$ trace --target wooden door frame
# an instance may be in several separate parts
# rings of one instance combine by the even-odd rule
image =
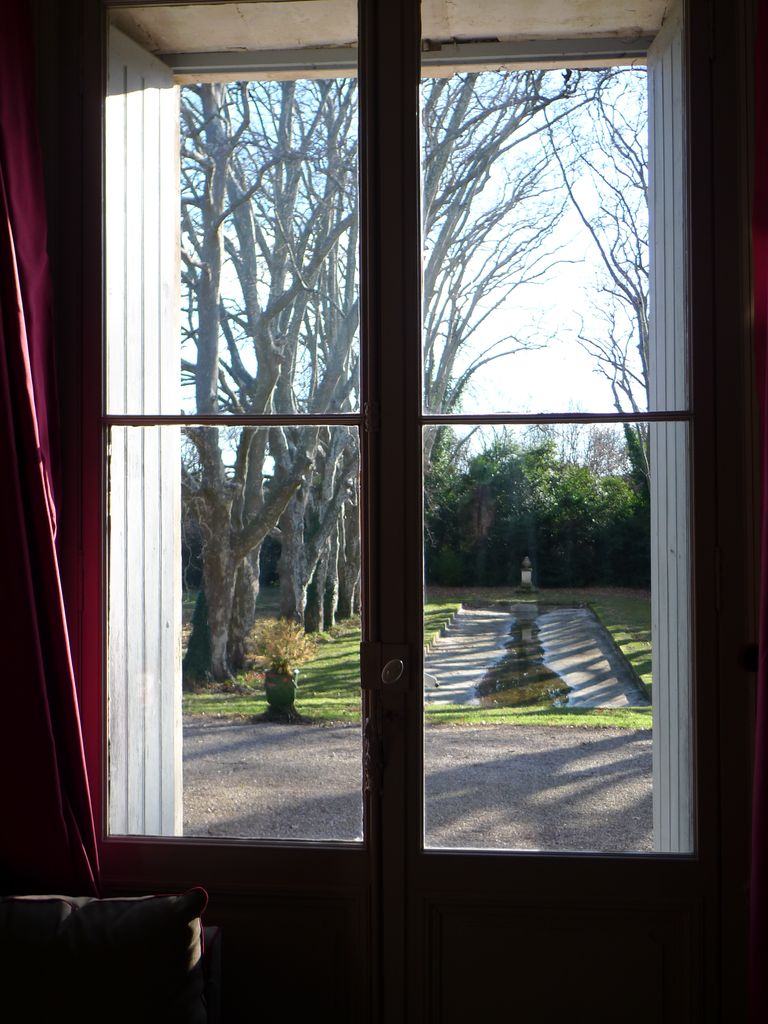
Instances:
[[[366,3],[360,2],[360,61],[361,117],[368,129],[360,135],[365,231],[363,247],[363,326],[368,339],[369,361],[365,370],[376,429],[368,435],[367,457],[368,601],[369,613],[367,640],[406,647],[409,655],[405,678],[397,689],[382,689],[370,693],[384,751],[383,782],[377,818],[387,826],[375,828],[372,839],[381,859],[378,881],[383,909],[378,938],[381,944],[381,1020],[394,1022],[408,1019],[406,994],[408,946],[404,893],[407,858],[406,838],[418,824],[420,808],[408,800],[407,777],[415,763],[406,746],[406,719],[421,694],[421,534],[414,522],[414,497],[420,491],[420,457],[418,414],[420,403],[420,219],[419,158],[420,7],[411,0]]]

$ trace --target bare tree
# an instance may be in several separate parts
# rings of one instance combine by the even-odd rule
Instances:
[[[534,444],[547,440],[554,442],[559,463],[584,466],[597,476],[628,476],[632,469],[625,438],[614,425],[571,423],[550,424],[537,424],[526,431],[526,437]]]
[[[546,111],[553,126],[584,102],[578,74],[541,71],[473,73],[427,81],[422,91],[423,159],[422,211],[425,244],[423,299],[424,406],[433,413],[459,410],[464,392],[481,366],[537,344],[537,339],[517,333],[492,334],[487,330],[489,318],[517,289],[546,277],[558,258],[553,235],[564,207],[561,193],[553,187],[544,135],[547,129]],[[429,462],[434,430],[425,438],[425,465]]]
[[[577,335],[580,345],[594,358],[596,368],[609,382],[616,411],[638,413],[648,409],[649,375],[649,281],[647,76],[645,69],[623,68],[583,73],[592,95],[588,116],[579,110],[555,124],[548,116],[549,151],[570,202],[586,232],[595,256],[596,282],[593,315]],[[635,424],[627,429],[628,448],[646,479],[649,473],[647,424]]]
[[[357,385],[356,189],[354,82],[344,81],[202,85],[183,92],[183,262],[187,300],[186,351],[194,346],[195,360],[187,359],[182,369],[194,392],[194,412],[205,414],[227,411],[250,414],[344,411],[353,407]],[[320,444],[319,428],[243,428],[233,440],[231,432],[197,426],[186,433],[196,452],[197,473],[186,472],[187,508],[197,521],[202,539],[203,586],[208,621],[195,620],[210,631],[210,675],[225,680],[242,655],[242,640],[252,623],[258,580],[258,547],[286,515],[292,500],[302,509]],[[284,537],[284,550],[290,550],[291,536]]]
[[[199,85],[182,90],[182,276],[186,299],[182,370],[189,397],[185,407],[196,413],[282,414],[348,412],[358,408],[359,345],[356,84],[353,79]],[[456,410],[474,374],[488,362],[535,343],[531,337],[488,335],[489,316],[516,288],[542,278],[558,258],[553,236],[564,202],[552,186],[542,134],[586,99],[578,90],[579,76],[549,72],[502,72],[489,75],[475,73],[430,81],[424,86],[425,402],[428,409]],[[210,631],[210,675],[221,680],[241,665],[258,589],[260,546],[267,535],[280,541],[280,614],[319,628],[359,608],[358,446],[355,432],[343,427],[247,427],[234,432],[198,425],[187,430],[184,506],[200,538],[205,616],[195,615],[195,628]]]

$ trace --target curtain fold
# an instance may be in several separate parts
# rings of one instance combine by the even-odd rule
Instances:
[[[758,660],[754,787],[753,792],[750,964],[750,993],[751,1021],[768,1021],[768,376],[768,204],[768,64],[764,56],[768,50],[768,4],[759,1],[755,49],[755,118],[752,244],[754,307],[754,330],[756,382],[760,412],[761,545],[760,578],[760,603],[758,625],[759,656]]]
[[[0,765],[3,825],[0,834],[0,891],[63,890],[85,894],[97,892],[98,866],[96,842],[56,547],[56,397],[44,193],[34,105],[32,26],[29,0],[8,0],[3,9],[0,43]]]

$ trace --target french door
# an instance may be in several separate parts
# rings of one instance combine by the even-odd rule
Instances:
[[[509,395],[517,383],[499,360],[500,398],[480,389],[453,401],[438,387],[436,342],[428,337],[440,301],[431,290],[441,240],[439,216],[430,228],[431,205],[440,201],[426,141],[451,73],[459,76],[455,103],[468,102],[468,82],[481,65],[463,64],[461,43],[439,43],[437,21],[427,9],[420,53],[418,12],[408,2],[384,11],[364,9],[363,116],[368,118],[363,176],[376,243],[366,272],[369,377],[376,428],[367,435],[370,514],[368,698],[381,735],[383,771],[373,835],[381,856],[383,1020],[407,1020],[594,1020],[703,1019],[706,968],[703,937],[711,921],[706,850],[707,808],[695,804],[690,647],[691,562],[689,464],[692,429],[687,344],[685,225],[680,204],[685,202],[682,22],[646,45],[651,109],[651,318],[651,361],[641,416],[637,406],[560,404],[550,393],[534,406]],[[594,423],[627,437],[635,428],[651,453],[648,572],[654,609],[653,846],[610,844],[611,771],[621,774],[627,762],[605,769],[602,814],[581,836],[571,830],[581,796],[564,797],[557,806],[555,826],[508,839],[493,836],[498,802],[509,798],[509,816],[530,816],[532,806],[513,789],[516,771],[537,775],[532,801],[541,805],[566,782],[563,767],[531,768],[516,746],[514,727],[489,754],[480,729],[452,763],[434,745],[449,742],[448,730],[433,725],[436,706],[425,684],[423,601],[436,567],[425,562],[425,531],[433,527],[422,497],[430,464],[423,453],[439,431],[469,438],[465,451],[488,449],[499,436],[513,445],[528,432],[566,425],[587,434]],[[650,956],[642,990],[627,999],[627,953],[643,948]],[[582,990],[584,960],[598,965],[605,992]],[[546,123],[554,158],[565,178],[565,141]],[[481,119],[492,100],[476,77],[474,116]],[[455,167],[441,184],[461,191],[463,167],[454,151]],[[525,549],[519,550],[504,579],[516,588]],[[505,37],[502,23],[480,27],[473,38]],[[465,511],[454,513],[463,541],[472,528]],[[456,274],[455,290],[472,289],[473,274]],[[554,388],[559,367],[539,370]],[[457,637],[458,651],[468,652],[475,640]],[[442,272],[458,254],[442,249]],[[537,623],[542,631],[548,613],[543,603]],[[444,330],[444,355],[455,320]],[[629,203],[630,185],[622,180],[623,201]],[[486,247],[481,254],[487,268],[494,256]],[[472,578],[466,560],[459,583]],[[498,764],[517,764],[506,777]],[[375,58],[388,53],[386,72]],[[501,247],[506,237],[489,235]],[[577,186],[567,181],[572,201]],[[579,772],[578,756],[568,766]]]
[[[592,35],[564,46],[551,24],[515,26],[514,11],[456,9],[451,15],[409,0],[359,6],[359,377],[348,405],[311,406],[311,381],[292,406],[236,404],[223,415],[197,376],[194,407],[178,410],[179,394],[143,391],[135,406],[119,387],[97,418],[109,439],[110,571],[120,557],[123,576],[110,576],[110,641],[137,628],[126,582],[137,562],[129,542],[141,517],[114,480],[156,477],[165,508],[178,499],[180,430],[202,465],[215,447],[222,476],[233,475],[246,431],[326,431],[359,474],[360,578],[360,835],[229,834],[211,840],[183,828],[179,785],[149,809],[150,771],[172,777],[182,755],[177,694],[162,693],[171,746],[153,748],[149,727],[134,769],[127,712],[110,696],[109,750],[99,754],[110,774],[110,807],[102,809],[105,873],[116,888],[203,882],[211,891],[211,914],[231,937],[232,1011],[243,1019],[253,959],[275,980],[260,1009],[277,1013],[288,985],[300,1004],[350,1020],[406,1021],[510,1020],[703,1020],[714,984],[716,806],[699,795],[716,782],[707,666],[714,662],[713,575],[704,552],[712,546],[712,478],[702,441],[709,441],[708,366],[697,355],[688,308],[700,283],[690,266],[695,192],[687,176],[694,21],[684,25],[681,11],[625,38],[594,25]],[[605,703],[578,689],[571,665],[537,713],[486,671],[537,645],[536,666],[573,658],[590,628],[608,635],[594,659],[634,664],[618,702],[629,717],[599,739]],[[616,106],[635,61],[649,66],[650,145],[637,135],[639,192],[650,185],[650,205],[634,210],[637,266],[653,278],[638,295],[609,224],[631,208],[632,187],[618,147],[598,164],[588,128],[602,116],[616,142],[645,99]],[[549,307],[567,309],[579,243],[608,280],[601,294],[628,299],[635,322],[618,306],[592,321],[543,323]],[[642,668],[614,623],[577,595],[591,589],[629,602],[650,591],[643,610],[653,651]],[[107,314],[130,307],[109,297],[111,252],[131,276],[129,203],[120,211],[119,244],[110,250],[110,139],[107,119]],[[575,403],[556,393],[559,373],[577,380],[579,360],[590,352],[608,390]],[[159,53],[174,73],[192,81],[206,60],[223,80],[237,73],[232,53],[195,54]],[[261,450],[259,509],[275,495],[288,457],[271,437]],[[332,31],[312,53],[313,68],[350,73]],[[130,4],[108,4],[118,29],[135,30]],[[225,246],[247,255],[248,224],[235,224]],[[578,525],[553,515],[581,495],[586,505]],[[134,153],[116,190],[123,197],[143,168]],[[155,582],[172,587],[175,537]],[[201,138],[212,119],[202,103],[188,114]],[[623,798],[622,819],[641,823],[618,837],[609,823]],[[453,666],[437,660],[451,626],[456,630]],[[483,666],[462,690],[461,663],[474,656]],[[142,308],[142,359],[153,361],[152,337]],[[587,470],[598,441],[616,462]],[[494,77],[527,73],[528,99],[516,98],[517,79]],[[494,219],[488,196],[519,213]],[[293,73],[269,50],[277,83]],[[424,603],[441,604],[448,609],[435,627]],[[143,804],[134,812],[130,788],[139,777]],[[158,223],[175,232],[160,194]],[[472,191],[471,179],[495,181],[491,192]],[[620,330],[643,336],[630,354]],[[601,207],[600,180],[619,205]],[[167,353],[167,329],[158,318],[157,344]],[[255,371],[228,363],[233,381]],[[315,329],[320,314],[309,311],[301,330]],[[148,723],[146,693],[134,711]],[[135,356],[126,333],[125,365]],[[570,429],[571,461],[561,448]],[[120,679],[124,658],[108,667]],[[249,318],[238,309],[227,326]],[[301,68],[301,45],[289,58]],[[435,484],[439,457],[446,476]]]

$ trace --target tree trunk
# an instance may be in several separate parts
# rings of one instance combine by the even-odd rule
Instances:
[[[227,88],[218,82],[202,86],[201,96],[205,120],[206,150],[210,157],[209,180],[202,206],[204,230],[200,242],[201,271],[197,282],[199,323],[195,338],[197,353],[195,377],[196,409],[198,413],[214,412],[217,408],[219,311],[221,295],[221,273],[224,255],[222,216],[226,202],[226,182],[232,151],[224,129],[221,114]]]
[[[208,681],[211,677],[211,645],[205,591],[202,587],[198,592],[193,615],[191,632],[187,648],[182,665],[182,686],[184,691],[190,691],[195,688],[195,684]]]
[[[230,624],[234,599],[236,568],[230,552],[222,549],[224,545],[216,545],[219,550],[211,551],[212,546],[209,540],[204,566],[205,585],[211,646],[211,677],[218,682],[231,680],[232,676],[227,654]]]
[[[337,616],[342,620],[350,618],[359,612],[360,554],[360,547],[358,513],[358,506],[346,504],[340,519],[340,546],[338,564],[338,593]]]
[[[339,583],[339,527],[337,523],[330,540],[327,562],[326,576],[323,597],[323,629],[328,632],[335,624],[338,605]],[[339,513],[339,522],[342,513]]]
[[[308,580],[305,567],[304,548],[304,502],[298,493],[289,502],[279,521],[281,537],[281,553],[278,566],[280,595],[280,617],[304,624]]]
[[[329,543],[336,532],[342,511],[349,500],[356,476],[358,461],[358,450],[350,446],[349,438],[341,434],[332,434],[325,438],[325,449],[316,452],[315,473],[320,479],[320,486],[311,491],[309,481],[302,489],[301,501],[297,502],[288,527],[292,533],[290,544],[295,545],[297,536],[301,535],[301,545],[293,559],[286,558],[286,567],[290,566],[294,572],[293,581],[283,581],[283,572],[281,567],[281,586],[285,587],[286,602],[281,605],[281,614],[288,615],[291,599],[303,593],[304,604],[301,618],[296,617],[296,621],[304,622],[307,587],[321,558],[329,549]],[[325,606],[325,587],[323,582],[317,593],[318,608],[314,621],[323,622]],[[338,598],[334,596],[332,602],[334,618]],[[282,554],[286,555],[285,543]]]
[[[235,672],[247,669],[247,658],[246,641],[255,621],[255,611],[259,588],[258,561],[260,545],[239,566],[236,576],[232,614],[230,622],[228,642],[228,661],[231,670]],[[254,571],[254,564],[258,567]]]
[[[323,607],[328,565],[328,555],[326,550],[318,561],[311,580],[307,588],[304,616],[304,624],[306,632],[316,632],[325,629]]]

